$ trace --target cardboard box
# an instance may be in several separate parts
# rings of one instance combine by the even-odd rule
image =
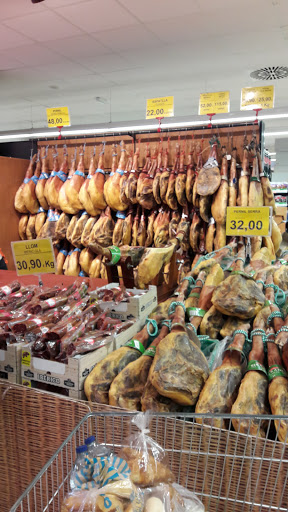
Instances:
[[[21,367],[22,347],[25,343],[16,343],[7,346],[7,350],[0,350],[0,373],[4,372],[7,376],[7,380],[12,383],[21,383]]]
[[[32,355],[32,344],[21,344],[20,359],[22,355],[21,366],[21,375],[23,384],[35,381],[44,383],[75,391],[75,394],[72,393],[68,396],[78,397],[79,393],[84,387],[84,382],[87,376],[98,362],[104,358],[116,348],[118,348],[135,335],[145,323],[144,321],[137,321],[129,328],[117,335],[112,335],[109,337],[110,341],[107,345],[96,350],[85,354],[77,355],[68,359],[68,364],[37,358]]]
[[[133,318],[140,319],[146,318],[157,306],[157,287],[152,285],[151,284],[147,290],[131,289],[126,290],[135,294],[129,298],[129,302],[122,302],[116,305],[111,302],[103,303],[99,305],[104,311],[107,307],[109,309],[110,313],[109,313],[112,318],[117,318],[124,320]],[[103,287],[104,288],[109,289],[119,287],[119,283],[111,283]],[[138,291],[139,295],[136,295]]]
[[[285,232],[286,221],[287,217],[287,207],[283,206],[277,206],[276,204],[276,215],[274,216],[274,220],[275,220],[282,234]]]

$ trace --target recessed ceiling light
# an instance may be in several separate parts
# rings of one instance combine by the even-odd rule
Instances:
[[[256,70],[250,73],[250,77],[256,80],[267,80],[265,81],[286,78],[288,77],[288,67],[284,66],[274,66],[272,67],[267,67]]]
[[[55,85],[50,85],[48,87],[51,89],[55,89],[53,90],[59,89],[59,86]]]

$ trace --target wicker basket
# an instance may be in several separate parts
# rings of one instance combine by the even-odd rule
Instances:
[[[11,384],[4,380],[0,380],[0,459],[1,475],[0,480],[1,512],[7,512],[29,484],[66,438],[71,431],[90,410],[87,403],[66,398],[58,395],[32,389],[19,385]]]

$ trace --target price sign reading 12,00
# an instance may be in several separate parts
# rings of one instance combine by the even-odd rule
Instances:
[[[55,260],[52,242],[51,238],[46,239],[33,240],[27,241],[11,242],[12,251],[15,265],[18,276],[48,273],[55,273]]]
[[[271,232],[272,212],[272,207],[249,207],[243,208],[239,207],[227,207],[226,230],[226,234],[230,236],[270,236]]]

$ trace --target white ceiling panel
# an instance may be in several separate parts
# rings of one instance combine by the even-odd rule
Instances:
[[[136,50],[146,48],[157,47],[161,42],[157,36],[149,31],[142,25],[136,24],[138,25],[131,25],[111,30],[101,31],[91,35],[107,47],[114,51],[118,51],[119,52],[131,49]]]
[[[78,5],[76,4],[61,8],[55,10],[67,20],[89,33],[111,29],[122,26],[126,26],[137,22],[133,16],[128,13],[125,9],[114,0],[91,0]]]
[[[142,1],[128,0],[120,0],[121,4],[143,22],[148,22],[152,20],[161,20],[176,17],[180,15],[192,15],[192,14],[200,11],[199,5],[197,0],[157,0],[146,0]]]
[[[48,11],[42,12],[41,12],[27,16],[19,17],[12,19],[6,20],[5,24],[11,28],[16,30],[22,34],[31,38],[37,41],[45,41],[54,40],[77,35],[82,32],[80,28],[70,23],[52,11]]]
[[[10,55],[8,50],[5,52],[1,52],[0,55],[0,69],[1,71],[13,69],[22,67],[21,66],[21,62],[20,61],[13,58],[12,59]]]
[[[103,55],[107,53],[111,53],[111,50],[102,45],[102,44],[89,35],[84,34],[71,38],[67,38],[55,41],[50,41],[46,42],[46,46],[64,56],[73,60],[78,61],[80,60],[84,62],[86,58],[92,57],[96,55]]]
[[[103,56],[95,56],[94,58],[90,58],[85,60],[85,65],[90,69],[98,73],[102,73],[128,69],[135,68],[137,66],[132,66],[127,60],[120,56],[115,53],[111,53]]]
[[[30,66],[34,66],[52,64],[56,63],[61,61],[62,57],[58,54],[39,44],[35,44],[28,45],[23,45],[23,46],[7,50],[6,52],[8,57],[18,59],[23,65]]]
[[[70,5],[83,3],[84,2],[88,0],[45,0],[45,6],[51,9],[54,9],[67,6]]]
[[[2,24],[0,24],[0,47],[2,51],[7,49],[10,48],[14,48],[18,46],[27,44],[31,43],[31,38],[23,36],[22,34],[19,34],[10,28]]]
[[[33,14],[45,11],[47,2],[38,4],[34,4],[30,1],[24,0],[15,0],[9,1],[1,0],[0,19],[1,21],[6,19],[11,18],[28,15],[29,14]]]

